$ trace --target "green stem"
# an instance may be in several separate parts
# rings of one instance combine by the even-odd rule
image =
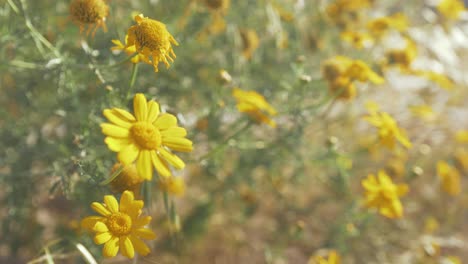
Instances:
[[[129,89],[128,89],[126,98],[128,99],[129,98],[134,86],[138,72],[138,64],[133,64],[132,72],[129,85]]]

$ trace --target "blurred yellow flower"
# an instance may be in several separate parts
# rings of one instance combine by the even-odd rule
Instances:
[[[391,16],[385,16],[377,18],[370,20],[367,24],[367,28],[374,37],[380,37],[386,34],[390,29],[394,29],[398,31],[403,32],[408,28],[408,20],[405,14],[397,13]]]
[[[446,18],[448,19],[455,20],[459,18],[462,12],[466,10],[464,4],[464,2],[460,0],[441,0],[436,7],[438,11],[439,12]]]
[[[121,170],[117,176],[110,184],[111,189],[115,192],[121,193],[127,190],[131,191],[138,196],[139,190],[141,184],[144,180],[138,173],[135,164],[132,164],[125,166],[117,162],[112,168],[110,174],[112,175],[119,170]]]
[[[354,47],[358,49],[362,49],[366,47],[369,47],[373,42],[373,38],[367,33],[352,31],[345,31],[340,34],[340,38],[345,41],[349,43]]]
[[[343,56],[335,56],[331,58],[326,60],[322,63],[322,74],[326,80],[330,81],[334,81],[337,78],[344,74],[344,73],[348,67],[352,64],[353,60],[347,57]]]
[[[158,187],[161,191],[166,192],[172,195],[179,196],[183,196],[185,192],[186,186],[183,178],[181,177],[177,177],[171,176],[171,177],[159,179],[158,183]]]
[[[370,109],[370,115],[364,117],[364,119],[374,126],[378,129],[378,136],[381,144],[386,147],[392,150],[395,149],[396,141],[400,142],[403,146],[407,148],[411,148],[411,143],[406,136],[404,131],[399,128],[395,120],[388,113]]]
[[[146,58],[151,58],[155,72],[158,72],[158,66],[159,62],[163,62],[167,68],[171,67],[169,62],[173,62],[176,56],[171,45],[178,45],[177,41],[174,38],[167,30],[165,25],[158,21],[145,17],[141,14],[134,18],[137,24],[130,27],[127,34],[128,36],[127,42],[125,48],[135,46],[137,52],[141,54]]]
[[[137,51],[135,45],[128,46],[128,35],[126,35],[125,38],[125,44],[124,44],[119,40],[112,40],[112,43],[116,46],[111,47],[112,52],[113,51],[123,51],[128,55],[132,55],[136,53]],[[143,54],[142,53],[138,53],[138,54],[131,58],[131,62],[135,64],[140,62],[144,62],[148,64],[153,64],[149,58]]]
[[[314,256],[309,259],[308,264],[338,264],[341,262],[339,254],[334,250],[331,250],[328,254],[328,258],[318,255],[319,256]]]
[[[468,172],[468,151],[464,150],[466,149],[458,148],[455,152],[453,157],[454,157],[455,164],[458,169],[465,172]]]
[[[144,204],[142,200],[134,200],[134,194],[130,191],[125,191],[122,195],[119,204],[114,196],[110,195],[104,196],[104,203],[93,202],[91,206],[93,210],[100,214],[100,216],[90,216],[83,219],[81,223],[82,227],[95,233],[94,242],[99,245],[104,244],[103,253],[104,257],[115,257],[120,249],[122,254],[129,258],[133,258],[136,252],[141,255],[145,256],[150,253],[150,248],[140,239],[153,240],[156,236],[153,231],[144,227],[152,220],[150,216],[141,217],[142,209]]]
[[[447,163],[448,162],[442,161],[438,161],[437,164],[437,173],[442,184],[442,189],[450,195],[455,196],[459,194],[461,190],[460,185],[460,174],[458,170]]]
[[[80,28],[80,33],[88,26],[87,35],[92,31],[93,36],[99,27],[103,28],[104,32],[108,31],[107,30],[105,23],[106,18],[109,13],[109,8],[104,0],[73,0],[70,5],[70,14],[72,19]]]
[[[405,184],[394,184],[390,177],[382,170],[378,171],[377,179],[373,174],[369,174],[367,178],[361,181],[361,183],[366,192],[365,195],[365,206],[368,208],[378,208],[381,215],[385,216],[389,218],[399,218],[403,216],[403,207],[399,198],[404,195],[408,192],[408,186]]]
[[[417,48],[416,44],[412,41],[411,40],[407,40],[407,44],[405,48],[403,49],[394,49],[387,51],[385,55],[386,57],[387,63],[390,67],[394,65],[399,67],[403,71],[409,71],[411,67],[412,62],[413,62],[417,55]]]
[[[136,94],[133,101],[134,111],[134,115],[120,108],[105,109],[102,114],[112,123],[105,123],[101,124],[103,134],[106,135],[105,142],[111,151],[118,152],[118,159],[122,164],[127,165],[131,164],[136,160],[137,171],[144,179],[151,180],[153,175],[153,169],[154,167],[160,176],[169,177],[171,174],[169,163],[177,169],[183,169],[186,165],[181,159],[169,150],[184,152],[188,152],[192,151],[192,142],[184,137],[187,135],[186,130],[178,126],[176,117],[167,113],[160,113],[159,104],[153,100],[147,101],[143,94]]]
[[[384,79],[376,73],[364,62],[360,60],[354,60],[348,67],[344,75],[354,80],[359,80],[357,81],[365,82],[369,81],[375,84],[380,84],[384,83]]]
[[[242,90],[238,88],[234,88],[232,93],[233,97],[237,100],[237,108],[239,112],[245,113],[258,122],[267,124],[272,127],[276,127],[276,122],[270,118],[278,113],[265,99],[263,96],[254,91]]]
[[[450,90],[454,88],[454,84],[452,80],[450,80],[447,76],[432,71],[416,70],[415,70],[411,72],[413,73],[426,78],[431,81],[436,83],[437,84],[442,88],[447,89],[445,90]]]
[[[242,49],[242,55],[247,59],[251,59],[252,56],[255,51],[259,46],[260,42],[259,38],[257,34],[254,30],[250,29],[245,29],[240,31],[240,35],[242,40],[242,44],[243,48]]]
[[[427,121],[433,120],[435,117],[436,116],[431,107],[428,105],[422,104],[424,105],[415,105],[409,106],[409,111],[410,109],[411,113],[420,118]]]
[[[357,91],[355,85],[353,84],[351,79],[347,77],[339,77],[330,82],[329,83],[329,88],[331,93],[336,95],[338,97],[337,98],[349,100],[349,99],[353,99],[356,95]]]
[[[456,132],[455,138],[458,143],[468,143],[468,130],[460,130]]]

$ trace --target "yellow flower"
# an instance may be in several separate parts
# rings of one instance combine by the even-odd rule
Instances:
[[[158,187],[160,190],[176,196],[183,196],[185,192],[186,186],[184,181],[183,178],[179,177],[175,177],[171,176],[173,177],[158,180]]]
[[[125,38],[125,44],[124,44],[119,40],[112,40],[112,42],[116,45],[112,47],[111,46],[111,50],[116,51],[123,51],[128,55],[132,55],[136,53],[137,51],[135,45],[127,46],[128,42],[128,35],[126,35]],[[131,62],[135,64],[140,62],[144,62],[148,64],[153,64],[149,58],[143,54],[139,53],[138,54],[131,58]]]
[[[177,117],[167,113],[160,113],[159,104],[153,100],[147,101],[143,94],[136,94],[133,101],[134,111],[134,115],[120,108],[105,109],[102,114],[112,123],[105,123],[101,124],[103,134],[106,135],[105,142],[111,151],[118,152],[118,160],[124,165],[132,164],[136,160],[137,171],[144,179],[151,180],[153,172],[154,167],[160,176],[169,177],[171,174],[169,163],[177,169],[183,169],[186,165],[181,159],[169,150],[184,152],[188,152],[192,151],[192,142],[185,138],[186,134],[186,129],[177,126]]]
[[[458,19],[463,11],[465,11],[465,7],[463,1],[457,0],[441,0],[436,7],[439,13],[441,13],[445,18],[454,20]]]
[[[250,29],[245,29],[240,31],[240,35],[241,35],[243,49],[242,50],[242,55],[247,59],[251,59],[252,56],[255,51],[259,46],[260,40],[259,42],[259,38],[257,34],[254,30]]]
[[[352,31],[345,31],[340,34],[340,38],[345,41],[353,45],[355,48],[360,49],[367,47],[368,47],[372,44],[373,40],[373,39],[369,34],[360,32]]]
[[[459,143],[468,143],[468,130],[460,130],[459,132],[458,130],[455,136],[456,141]]]
[[[391,16],[385,16],[381,17],[371,20],[367,23],[367,27],[371,34],[377,37],[380,37],[386,34],[390,29],[394,29],[398,31],[403,32],[408,28],[408,20],[405,14],[397,13]]]
[[[369,115],[363,118],[378,129],[378,136],[381,144],[388,148],[393,150],[397,141],[401,143],[404,147],[409,148],[412,146],[409,140],[406,136],[404,131],[399,128],[395,120],[388,113],[375,110],[371,110]]]
[[[399,218],[403,216],[403,207],[399,198],[404,195],[408,192],[408,186],[405,184],[394,184],[389,176],[382,170],[378,171],[377,179],[373,174],[369,174],[366,179],[362,180],[361,184],[366,191],[365,196],[365,206],[368,208],[378,208],[381,215],[385,216],[389,218]]]
[[[105,23],[106,18],[109,13],[109,8],[104,0],[73,0],[70,5],[70,14],[73,21],[79,25],[81,33],[88,25],[87,35],[92,31],[93,36],[98,28],[101,26],[106,33],[107,29]]]
[[[308,262],[308,264],[337,264],[341,263],[339,254],[334,250],[331,250],[328,254],[328,259],[327,259],[322,256],[315,256],[310,258]]]
[[[147,58],[151,58],[155,72],[158,72],[158,66],[159,62],[163,62],[167,68],[171,67],[169,62],[173,62],[176,56],[172,48],[172,44],[177,46],[178,44],[172,35],[167,31],[166,26],[162,23],[153,19],[147,18],[140,14],[134,18],[137,24],[130,27],[127,34],[128,36],[128,41],[125,47],[135,46],[137,52],[143,55]]]
[[[442,88],[447,89],[445,90],[450,90],[454,88],[454,84],[452,80],[450,80],[447,76],[432,71],[416,70],[415,70],[411,73],[424,77],[433,82],[434,82]]]
[[[390,65],[394,65],[399,66],[402,71],[409,71],[411,67],[412,62],[413,62],[417,55],[417,48],[416,44],[412,41],[411,40],[407,40],[407,44],[405,48],[403,49],[395,49],[387,51],[386,54],[387,63]]]
[[[460,174],[457,169],[448,164],[447,162],[443,161],[438,161],[437,166],[437,173],[441,181],[443,190],[449,194],[450,195],[455,196],[459,194],[461,190],[460,187]]]
[[[110,184],[111,189],[115,192],[121,193],[127,190],[131,191],[138,196],[139,190],[141,184],[144,180],[138,173],[135,164],[132,164],[125,166],[117,162],[112,168],[110,174],[113,174],[123,166],[123,167],[119,174]]]
[[[337,95],[337,98],[343,99],[347,100],[352,99],[356,96],[356,88],[355,86],[349,78],[345,77],[339,77],[330,82],[329,81],[329,86],[330,92]]]
[[[150,248],[140,239],[152,240],[156,237],[153,231],[144,227],[152,220],[150,216],[141,217],[142,209],[144,204],[142,200],[134,200],[134,194],[130,191],[125,191],[122,195],[119,204],[114,196],[110,195],[104,196],[104,203],[93,202],[91,206],[93,210],[100,214],[100,216],[90,216],[83,219],[81,223],[82,227],[95,233],[94,242],[99,245],[104,244],[103,253],[105,257],[115,257],[120,249],[122,254],[129,258],[134,258],[135,251],[141,255],[145,256],[150,253]]]
[[[354,60],[348,67],[345,72],[344,75],[354,80],[359,80],[357,81],[365,82],[369,81],[375,84],[380,84],[384,83],[384,79],[376,73],[364,62],[360,60]]]
[[[342,75],[346,70],[352,64],[353,60],[347,57],[341,56],[335,56],[331,58],[326,60],[322,63],[322,74],[326,80],[331,81],[335,80],[337,78]]]
[[[239,111],[247,114],[255,120],[260,123],[264,123],[269,125],[272,127],[276,127],[276,122],[269,117],[277,114],[277,111],[267,102],[263,96],[254,91],[248,91],[242,90],[238,88],[233,88],[233,96],[237,101],[237,108]]]

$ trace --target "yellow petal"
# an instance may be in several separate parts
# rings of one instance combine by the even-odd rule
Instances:
[[[151,230],[146,228],[142,228],[134,230],[133,234],[134,234],[140,238],[148,240],[152,240],[156,238],[156,237],[155,233]]]
[[[85,217],[85,218],[81,220],[81,227],[88,230],[89,231],[91,231],[97,222],[105,220],[104,219],[104,218],[100,216],[88,216],[90,217]]]
[[[152,217],[150,216],[144,216],[146,217],[142,217],[133,222],[133,223],[135,227],[136,228],[140,228],[146,226],[151,221]]]
[[[118,152],[122,150],[125,147],[130,144],[130,140],[127,138],[122,138],[106,137],[105,140],[104,140],[108,147],[111,151]]]
[[[103,114],[109,121],[118,126],[121,127],[129,129],[132,125],[132,123],[126,118],[122,116],[121,116],[119,112],[113,109],[105,109],[103,112]]]
[[[118,153],[118,159],[121,163],[125,165],[129,165],[134,162],[137,158],[140,151],[136,145],[135,144],[131,144],[129,145],[128,145],[124,148]]]
[[[131,259],[134,257],[134,248],[132,243],[128,236],[126,236],[120,238],[120,248],[122,252],[122,255],[127,257]]]
[[[105,243],[109,241],[112,237],[112,236],[110,232],[103,232],[105,233],[100,233],[95,236],[94,238],[94,242],[98,245],[104,244]]]
[[[103,255],[108,258],[110,257],[114,257],[117,255],[119,248],[119,238],[117,237],[113,237],[108,241],[107,241],[103,248]]]
[[[152,100],[149,102],[148,103],[148,112],[147,121],[151,123],[152,123],[156,120],[159,115],[160,111],[159,110],[159,104],[156,102]]]
[[[145,256],[149,254],[150,253],[150,249],[148,247],[145,243],[135,236],[134,235],[130,235],[130,239],[134,247],[134,248],[140,255]]]
[[[128,122],[132,123],[136,121],[135,117],[132,114],[125,110],[120,108],[112,108],[112,111],[114,111],[118,113],[119,117]]]
[[[185,137],[187,134],[186,130],[184,128],[180,127],[171,127],[165,130],[161,131],[161,135],[163,138],[168,137]]]
[[[119,208],[118,203],[115,197],[111,195],[108,195],[104,196],[104,201],[107,206],[108,209],[113,213],[115,213],[119,211]]]
[[[153,165],[160,176],[165,177],[170,177],[172,174],[166,162],[159,157],[156,153],[157,152],[152,151],[151,154],[151,160],[153,164]]]
[[[151,180],[153,175],[153,167],[151,163],[151,152],[153,151],[145,150],[141,150],[137,162],[137,170],[141,177],[148,180]]]
[[[146,120],[148,113],[147,107],[147,103],[146,99],[144,95],[140,93],[139,93],[135,95],[134,100],[134,112],[135,116],[138,121],[146,121]]]
[[[182,169],[185,167],[185,163],[177,156],[172,153],[171,153],[164,148],[159,148],[158,151],[159,151],[159,155],[167,161],[177,169]]]
[[[128,138],[130,132],[129,129],[118,126],[108,123],[104,123],[100,125],[102,130],[102,133],[107,136],[119,138]]]
[[[124,191],[120,199],[120,212],[126,213],[131,206],[132,206],[132,202],[134,201],[134,196],[133,192],[129,191]]]
[[[177,118],[173,115],[166,113],[164,113],[159,116],[153,124],[159,129],[162,130],[169,129],[167,128],[173,127],[177,125]]]
[[[189,140],[189,139],[177,137],[165,137],[163,141],[163,145],[168,147],[173,150],[181,152],[190,152],[193,150],[192,141]]]
[[[93,202],[91,205],[92,209],[98,213],[104,216],[108,216],[112,213],[100,203],[96,202]]]
[[[99,221],[100,222],[96,222],[96,223],[93,227],[93,231],[98,233],[102,233],[107,232],[109,231],[107,227],[104,223]]]

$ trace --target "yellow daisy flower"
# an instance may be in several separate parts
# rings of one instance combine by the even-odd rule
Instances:
[[[171,67],[169,62],[173,62],[176,57],[171,45],[179,46],[177,42],[171,34],[167,30],[165,24],[155,20],[147,18],[140,14],[134,18],[137,24],[138,25],[131,26],[128,31],[128,41],[125,46],[126,47],[135,46],[137,52],[143,55],[147,58],[152,58],[152,61],[155,72],[158,72],[158,66],[159,62],[163,62],[167,68]]]
[[[167,177],[171,175],[169,164],[173,166],[177,169],[183,169],[186,165],[181,159],[169,150],[184,152],[188,152],[192,151],[192,142],[185,138],[186,134],[186,129],[177,126],[177,117],[167,113],[160,113],[159,104],[153,100],[147,101],[144,95],[139,93],[134,96],[134,115],[120,108],[105,109],[102,114],[112,123],[105,123],[101,124],[103,134],[106,135],[105,142],[111,151],[118,152],[118,160],[124,165],[128,165],[136,161],[137,172],[145,179],[151,180],[153,175],[153,169],[154,167],[160,176]]]
[[[334,250],[331,250],[328,254],[328,258],[326,258],[322,256],[315,256],[309,259],[308,264],[337,264],[341,263],[339,254]]]
[[[93,36],[99,27],[103,28],[104,32],[108,31],[107,30],[105,23],[106,18],[109,13],[109,8],[104,0],[73,0],[70,5],[70,14],[72,19],[75,23],[79,25],[80,29],[80,33],[88,26],[87,35],[92,31]]]
[[[134,200],[134,194],[130,191],[125,191],[122,195],[119,204],[114,196],[110,195],[104,196],[104,203],[93,202],[91,206],[93,210],[100,214],[100,216],[90,216],[83,219],[81,223],[82,227],[90,231],[95,233],[94,242],[99,245],[104,244],[103,253],[104,257],[112,257],[116,256],[120,248],[122,255],[132,259],[135,254],[135,250],[139,254],[144,256],[150,253],[150,248],[140,239],[153,240],[156,236],[153,231],[144,227],[152,220],[150,216],[141,216],[142,210],[144,203],[142,200]]]
[[[397,185],[393,183],[390,177],[382,170],[378,171],[377,179],[373,174],[369,174],[367,178],[361,181],[361,183],[366,192],[365,193],[365,206],[368,208],[378,208],[380,213],[381,214],[389,218],[399,218],[403,216],[403,207],[399,198],[407,193],[409,187],[405,184],[401,184]]]
[[[176,196],[183,196],[185,192],[186,186],[183,178],[181,177],[172,177],[174,176],[163,179],[158,180],[158,187],[160,190]]]
[[[264,123],[269,125],[272,127],[276,127],[276,122],[269,117],[277,114],[277,111],[267,102],[263,96],[254,91],[248,91],[242,90],[238,88],[233,88],[233,96],[237,101],[237,108],[239,111],[247,114],[255,120],[260,123]]]
[[[136,53],[137,51],[135,45],[127,46],[128,42],[128,35],[126,35],[125,38],[125,44],[124,44],[119,40],[114,39],[112,42],[115,46],[111,47],[112,52],[113,51],[123,51],[128,55],[132,55]],[[153,64],[149,58],[143,54],[139,53],[131,59],[131,62],[135,64],[142,62],[149,64]]]
[[[454,196],[458,195],[461,191],[460,184],[460,174],[458,170],[447,163],[448,162],[442,161],[438,161],[437,164],[437,173],[441,181],[443,190],[449,194],[450,195]]]

